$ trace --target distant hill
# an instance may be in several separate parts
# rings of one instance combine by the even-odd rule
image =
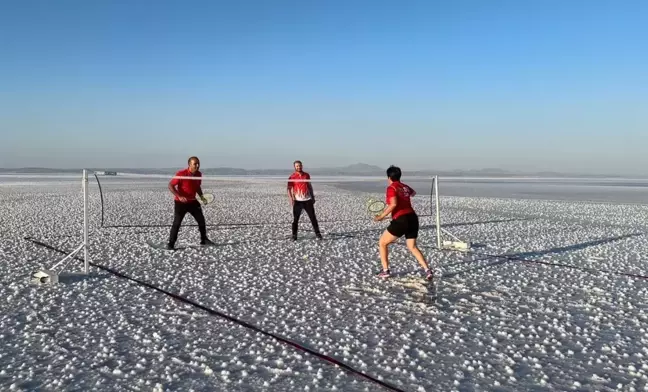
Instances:
[[[384,175],[385,169],[380,167],[361,163],[357,163],[349,166],[328,168],[308,168],[305,170],[312,174],[321,175]],[[243,176],[244,175],[283,175],[287,176],[291,174],[293,170],[289,169],[247,169],[227,167],[218,167],[214,168],[202,168],[201,170],[204,174],[211,175]],[[176,172],[179,168],[88,168],[92,171],[115,171],[124,173],[147,174],[171,174]],[[47,168],[29,167],[31,168],[7,169],[0,168],[0,173],[33,174],[76,173],[80,172],[83,169],[65,169]]]
[[[618,178],[623,176],[615,175],[587,175],[570,173],[544,172],[516,172],[495,168],[489,168],[469,170],[458,170],[444,171],[424,170],[410,171],[405,168],[405,176],[429,176],[438,175],[448,177],[526,177],[530,176],[539,177],[552,177],[556,178],[565,177],[598,178],[604,177],[609,178]],[[387,167],[383,167],[362,163],[357,163],[347,166],[323,168],[313,168],[307,167],[306,171],[314,175],[331,176],[384,176]],[[247,175],[254,176],[288,176],[293,171],[289,169],[246,169],[227,167],[218,167],[216,168],[205,168],[201,169],[204,174],[209,175],[234,176],[243,176]],[[44,174],[67,173],[79,173],[82,169],[62,169],[50,168],[28,167],[29,168],[9,169],[0,168],[0,173],[9,174]],[[88,168],[92,171],[114,171],[123,173],[146,174],[158,174],[169,175],[175,173],[179,168]]]
[[[342,167],[320,168],[311,168],[307,167],[305,170],[311,174],[316,175],[369,175],[384,174],[384,168],[361,163],[351,165]],[[221,167],[219,168],[213,168],[201,169],[205,174],[218,175],[283,175],[287,176],[291,174],[293,170],[289,169],[253,169],[249,170],[237,168]]]
[[[310,173],[314,174],[327,175],[371,175],[384,174],[386,169],[377,166],[361,163],[357,163],[350,165],[341,167],[325,168],[316,168],[310,169]]]

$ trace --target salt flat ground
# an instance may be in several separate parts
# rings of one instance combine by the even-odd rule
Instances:
[[[210,236],[219,246],[204,248],[190,246],[174,253],[150,248],[145,241],[166,241],[172,217],[172,204],[163,180],[102,178],[104,212],[102,228],[100,195],[95,181],[90,181],[90,252],[92,263],[150,284],[320,352],[404,391],[645,390],[648,379],[648,280],[624,274],[648,275],[648,205],[648,189],[645,183],[603,183],[592,180],[547,184],[533,179],[521,182],[442,180],[442,226],[476,245],[474,253],[440,252],[435,249],[435,228],[430,206],[429,180],[411,181],[419,192],[414,205],[421,215],[420,245],[426,256],[444,272],[438,292],[420,280],[421,271],[402,243],[392,246],[392,280],[375,279],[379,263],[376,241],[387,223],[373,223],[364,209],[367,197],[381,197],[385,182],[316,183],[317,211],[325,240],[316,242],[306,215],[302,216],[299,242],[289,241],[291,215],[283,181],[205,182],[204,189],[215,192],[215,203],[205,208]],[[82,201],[78,179],[2,177],[0,187],[0,390],[250,391],[271,390],[379,391],[382,386],[273,338],[96,267],[89,277],[69,277],[53,288],[29,285],[29,274],[64,257],[44,244],[68,253],[81,243]],[[184,226],[178,244],[197,244],[197,227]],[[73,259],[67,270],[80,272],[81,263]],[[184,224],[194,224],[189,215]]]

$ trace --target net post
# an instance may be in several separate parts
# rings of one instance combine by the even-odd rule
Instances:
[[[83,169],[82,181],[83,197],[83,237],[84,259],[84,272],[87,276],[89,272],[88,247],[88,177],[87,170]]]
[[[434,178],[434,192],[435,200],[436,208],[435,206],[436,212],[436,223],[437,245],[437,249],[442,249],[441,229],[440,210],[439,193],[439,189],[438,174]]]

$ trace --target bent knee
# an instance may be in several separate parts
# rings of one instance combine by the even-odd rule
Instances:
[[[389,245],[392,241],[390,241],[387,239],[381,238],[379,241],[379,245],[384,247]]]
[[[398,238],[390,234],[385,234],[379,238],[379,245],[382,246],[387,246],[396,240]]]
[[[416,244],[416,239],[407,239],[406,244],[408,249],[410,250],[414,250],[418,249],[417,242]]]

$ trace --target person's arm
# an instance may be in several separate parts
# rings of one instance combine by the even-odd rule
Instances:
[[[314,192],[312,185],[312,183],[310,180],[310,175],[306,178],[309,180],[307,184],[307,187],[310,194],[311,198],[314,204],[315,201],[315,197]]]
[[[175,196],[181,201],[186,201],[186,199],[179,194],[176,187],[179,183],[180,179],[174,178],[169,182],[169,183],[168,187],[171,193]],[[178,176],[177,172],[175,176]]]
[[[203,198],[203,193],[201,185],[202,185],[202,180],[194,180],[198,182],[197,192],[196,192],[201,199]],[[200,176],[202,176],[201,174]]]
[[[208,201],[204,198],[202,189],[200,185],[199,185],[196,193],[197,193],[199,198],[202,202],[206,204],[207,202]]]
[[[397,197],[394,196],[389,199],[389,203],[387,206],[380,215],[376,216],[377,220],[382,220],[386,217],[391,214],[392,211],[396,208],[397,204]]]
[[[378,220],[382,220],[390,214],[396,208],[397,204],[397,198],[395,190],[391,187],[390,186],[387,190],[387,194],[386,194],[388,202],[387,206],[383,211],[382,213],[377,216],[376,216],[375,220],[380,221]]]
[[[177,191],[176,188],[176,183],[173,182],[176,180],[171,180],[168,185],[168,187],[171,193],[175,196],[179,196]]]

